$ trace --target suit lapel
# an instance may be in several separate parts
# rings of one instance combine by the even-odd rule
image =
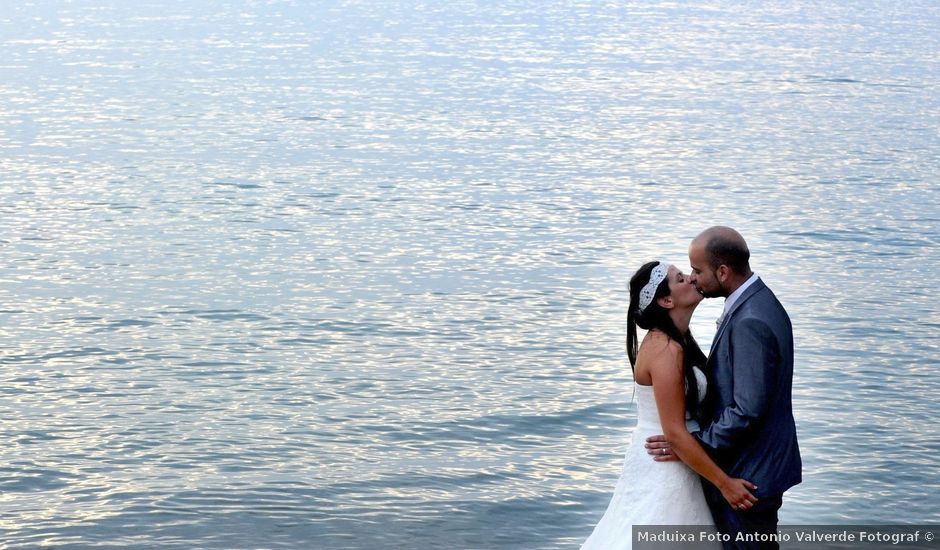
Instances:
[[[713,350],[716,348],[720,338],[724,335],[726,327],[729,325],[734,314],[740,307],[745,302],[759,291],[766,287],[759,277],[753,284],[745,290],[725,316],[714,338],[711,348]]]

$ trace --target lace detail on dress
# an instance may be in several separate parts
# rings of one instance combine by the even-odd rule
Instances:
[[[713,519],[705,500],[699,476],[682,462],[657,462],[645,451],[645,438],[663,433],[652,387],[636,384],[637,424],[625,456],[623,470],[606,511],[591,535],[583,545],[581,550],[630,550],[632,546],[632,525],[696,525],[714,527]],[[696,367],[695,374],[701,400],[708,389],[705,373]],[[686,427],[692,431],[698,430],[698,424],[693,420],[687,420]],[[721,545],[702,544],[699,548],[720,549]]]
[[[652,386],[635,384],[635,399],[637,403],[638,418],[637,425],[652,426],[660,427],[661,424]],[[692,367],[697,381],[699,404],[704,400],[707,389],[707,378],[703,371],[697,367]],[[698,424],[692,419],[691,414],[686,412],[687,428],[690,431],[697,431],[699,428]]]

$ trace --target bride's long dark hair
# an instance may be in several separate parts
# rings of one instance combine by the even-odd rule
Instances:
[[[704,367],[706,358],[689,330],[683,333],[677,328],[666,310],[657,303],[657,299],[670,295],[668,276],[658,286],[652,302],[640,314],[639,309],[639,295],[642,288],[649,282],[652,271],[660,262],[654,261],[645,264],[634,274],[630,281],[630,302],[628,310],[628,321],[626,345],[629,359],[635,377],[635,367],[638,350],[637,326],[647,331],[655,329],[661,331],[671,339],[679,343],[683,350],[683,370],[686,383],[686,410],[696,417],[699,410],[698,384],[693,370],[694,366]]]

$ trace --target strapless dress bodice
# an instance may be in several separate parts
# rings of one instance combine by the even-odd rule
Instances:
[[[636,388],[637,418],[637,428],[662,430],[659,413],[656,404],[653,388],[651,385],[634,384]],[[699,403],[704,399],[707,389],[707,378],[704,372],[698,367],[693,367],[693,371],[695,375],[698,389]],[[689,431],[698,431],[700,428],[697,422],[696,422],[687,411],[686,416],[686,426]]]

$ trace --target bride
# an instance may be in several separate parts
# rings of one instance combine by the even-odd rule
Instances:
[[[581,550],[620,550],[632,548],[632,525],[689,525],[715,527],[702,490],[700,476],[717,487],[730,505],[749,509],[757,500],[750,491],[757,488],[748,481],[729,477],[711,459],[690,433],[700,429],[694,417],[707,389],[705,376],[698,366],[705,364],[705,357],[689,331],[689,323],[694,310],[703,297],[683,274],[673,265],[655,261],[643,265],[631,279],[628,318],[627,351],[634,374],[638,419],[613,496],[604,515],[584,544]],[[647,436],[665,434],[674,452],[682,461],[657,462],[647,454],[644,443]],[[637,326],[648,331],[642,343],[637,347]]]

